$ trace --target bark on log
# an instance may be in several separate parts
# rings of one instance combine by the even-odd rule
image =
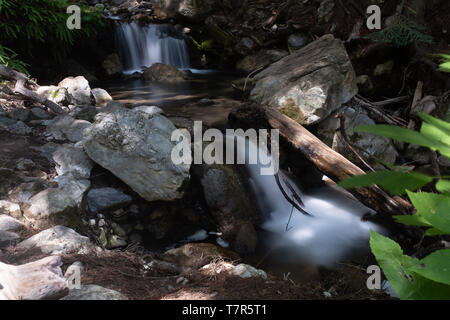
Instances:
[[[278,110],[268,107],[259,107],[258,110],[271,128],[279,130],[279,135],[287,141],[291,146],[302,154],[316,167],[325,175],[337,182],[341,181],[352,176],[364,174],[364,171],[341,155],[333,150],[297,122],[282,114]],[[410,202],[395,200],[377,186],[369,188],[363,188],[348,190],[364,204],[380,213],[395,214],[407,214],[411,212],[413,208]],[[259,115],[255,117],[261,119]],[[236,121],[242,121],[240,118]]]
[[[18,266],[10,265],[4,263],[0,263],[0,300],[51,300],[61,298],[68,294],[67,280],[63,277],[61,269],[62,262],[60,256],[50,256],[37,261]]]
[[[35,92],[31,90],[26,87],[28,85],[32,85],[38,88],[39,86],[31,82],[26,75],[23,74],[5,66],[0,65],[0,76],[4,77],[10,80],[15,80],[16,82],[14,92],[20,94],[30,100],[38,102],[43,105],[47,107],[57,114],[61,114],[65,111],[57,104],[39,95]]]

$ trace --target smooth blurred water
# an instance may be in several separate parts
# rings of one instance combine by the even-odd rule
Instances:
[[[136,72],[142,72],[145,68],[150,66],[155,63],[159,63],[170,64],[182,69],[190,69],[189,55],[187,45],[181,34],[170,24],[155,24],[141,25],[134,22],[127,23],[125,22],[116,22],[116,43],[124,70],[124,74],[132,74]]]

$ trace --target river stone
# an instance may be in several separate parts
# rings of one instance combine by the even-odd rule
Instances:
[[[309,37],[307,35],[301,34],[291,34],[288,38],[288,45],[291,50],[297,50],[303,47],[309,43],[310,41]]]
[[[109,289],[96,285],[82,285],[80,289],[71,289],[68,295],[60,300],[128,300],[128,298],[120,293],[114,290]]]
[[[76,226],[79,224],[79,218],[77,217],[76,210],[77,205],[73,199],[63,190],[55,188],[50,188],[40,192],[29,199],[23,206],[24,217],[34,220],[39,220],[51,217],[51,218],[63,221],[65,225]]]
[[[13,232],[14,231],[19,231],[25,228],[25,225],[20,221],[14,218],[4,214],[0,214],[0,231],[9,231]]]
[[[70,95],[71,99],[71,103],[78,105],[90,104],[92,100],[91,89],[88,80],[82,76],[76,77],[68,77],[61,81],[58,85],[58,87],[62,87],[67,89]]]
[[[112,98],[106,90],[100,88],[96,88],[91,90],[92,94],[95,100],[96,105],[100,105],[108,102],[113,100]]]
[[[18,204],[14,203],[4,200],[0,200],[0,214],[8,215],[15,218],[20,218],[22,215],[20,207]]]
[[[59,147],[53,154],[53,159],[56,164],[56,171],[58,175],[63,175],[67,173],[71,173],[73,177],[84,179],[89,179],[93,165],[92,161],[88,157],[81,147],[76,147],[72,145],[68,144],[64,144]]]
[[[69,105],[70,101],[70,96],[68,91],[67,88],[55,86],[42,86],[37,89],[37,93],[41,96],[57,104],[65,106]]]
[[[17,246],[18,249],[24,249],[39,248],[42,253],[54,255],[73,253],[84,253],[93,248],[93,246],[88,238],[80,235],[72,229],[59,225],[45,230],[21,242]]]
[[[160,108],[156,106],[140,106],[132,109],[134,111],[138,111],[146,113],[153,116],[153,115],[162,114],[165,112]]]
[[[242,278],[248,278],[261,277],[265,279],[267,279],[267,274],[263,270],[254,268],[254,267],[247,264],[239,264],[233,268],[228,272],[231,273],[229,274],[238,276]]]
[[[251,38],[247,37],[243,37],[235,47],[235,51],[241,55],[243,56],[247,55],[253,51],[255,49],[256,45],[254,41]]]
[[[22,135],[27,135],[31,133],[32,129],[24,123],[21,121],[15,121],[15,120],[0,116],[0,130],[3,130],[13,134]]]
[[[8,247],[14,245],[20,240],[20,236],[16,233],[8,231],[1,231],[0,229],[0,249]]]
[[[163,260],[169,262],[176,263],[188,267],[197,269],[209,263],[214,260],[219,259],[227,259],[233,261],[240,259],[239,255],[234,252],[216,245],[209,243],[189,243],[178,248],[172,249],[165,252],[163,256]]]
[[[36,108],[38,107],[30,109],[32,117],[36,119],[50,119],[51,117],[51,116],[48,112],[41,108]]]
[[[254,80],[255,86],[251,92],[250,99],[260,104],[266,104],[277,109],[302,125],[311,125],[324,119],[343,104],[349,101],[358,91],[355,73],[344,46],[340,40],[336,39],[331,35],[326,35],[275,63],[255,76]]]
[[[344,113],[345,125],[345,130],[351,144],[355,146],[360,150],[365,150],[359,154],[372,166],[378,165],[374,158],[380,159],[387,163],[395,163],[398,153],[390,139],[376,135],[365,133],[358,133],[354,132],[354,128],[361,125],[375,125],[375,121],[370,118],[365,110],[361,108],[356,107],[354,108],[347,108]],[[340,126],[340,120],[334,117],[330,117],[320,124],[317,135],[324,142],[334,150],[338,152],[351,161],[361,166],[365,165],[361,161],[348,147],[342,140],[341,135],[339,130]]]
[[[171,140],[172,132],[177,129],[168,119],[160,115],[151,116],[142,112],[135,112],[125,108],[119,103],[113,102],[108,105],[105,111],[96,116],[96,121],[92,127],[87,130],[84,145],[85,151],[91,159],[114,174],[128,185],[142,197],[148,201],[163,200],[168,201],[181,198],[184,192],[183,188],[190,178],[189,171],[191,165],[175,165],[171,159],[172,150],[175,144]]]
[[[103,210],[112,209],[117,209],[125,206],[131,203],[132,199],[130,196],[123,193],[113,188],[100,188],[96,189],[91,189],[88,193],[87,199],[89,208],[91,212],[95,212]]]
[[[248,56],[237,62],[236,67],[238,69],[249,73],[258,69],[263,68],[285,57],[289,54],[286,50],[272,49],[268,50],[264,49],[253,54]]]
[[[30,111],[29,109],[21,108],[17,108],[17,107],[13,109],[8,113],[8,117],[12,118],[11,119],[24,122],[28,120],[30,116]]]
[[[30,181],[32,182],[23,183],[19,185],[8,193],[8,199],[11,201],[18,203],[23,203],[27,202],[30,198],[41,191],[46,189],[48,187],[41,181]],[[20,211],[20,207],[19,210],[19,216],[21,216]]]
[[[67,173],[57,177],[53,180],[58,183],[58,188],[64,191],[74,200],[78,207],[81,206],[84,196],[86,192],[89,188],[91,184],[90,180],[86,179],[78,179],[73,176],[72,173]]]
[[[174,66],[169,64],[155,63],[153,65],[145,70],[142,76],[145,81],[156,82],[179,82],[184,81],[184,74]]]
[[[240,174],[235,167],[224,165],[203,165],[202,168],[196,167],[194,172],[199,176],[203,190],[206,203],[219,227],[219,231],[223,233],[223,238],[232,245],[233,249],[240,253],[249,253],[254,252],[257,242],[257,236],[253,224],[258,221],[258,216],[250,198],[249,199],[245,183]]]
[[[90,127],[91,123],[87,121],[83,120],[78,120],[68,115],[61,115],[56,117],[51,121],[47,127],[47,132],[55,138],[55,139],[60,141],[69,140],[72,142],[77,142],[82,140],[84,130]]]

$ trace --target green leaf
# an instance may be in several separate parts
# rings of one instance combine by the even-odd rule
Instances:
[[[365,175],[357,175],[344,180],[339,183],[340,186],[347,189],[361,187],[368,187],[376,184],[383,188],[393,195],[398,195],[405,194],[407,190],[416,190],[431,182],[434,178],[415,172],[408,172],[386,171],[378,171],[380,172],[369,173]]]
[[[422,120],[427,122],[439,128],[444,131],[449,135],[450,135],[450,123],[434,117],[430,115],[419,112],[419,116]]]
[[[394,241],[371,230],[370,244],[372,251],[388,280],[397,294],[402,299],[450,299],[450,286],[430,280],[410,270],[419,264],[419,260],[405,255],[399,245]]]
[[[450,195],[450,180],[446,180],[442,179],[438,181],[436,185],[436,189],[440,192],[447,195]]]
[[[393,217],[397,222],[402,223],[408,225],[415,226],[432,227],[432,225],[422,216],[418,214],[413,214],[415,215],[409,215],[393,216]]]
[[[435,228],[443,231],[450,235],[450,197],[445,195],[439,194],[421,192],[419,193],[415,193],[408,191],[409,198],[417,210],[417,214],[423,217],[427,221]]]
[[[426,229],[425,236],[435,236],[448,235],[448,233],[444,231],[440,230],[436,228],[431,228],[427,230]]]
[[[421,259],[418,265],[413,265],[409,270],[414,272],[426,278],[437,282],[446,284],[450,286],[450,249],[442,249],[444,250],[439,250],[432,253],[423,259]]]
[[[438,150],[445,156],[450,157],[450,147],[443,143],[439,141],[426,136],[421,133],[411,130],[400,127],[388,125],[368,125],[366,126],[359,126],[354,129],[355,132],[364,132],[383,136],[389,138],[394,139],[412,144],[418,145],[430,148],[435,151]]]

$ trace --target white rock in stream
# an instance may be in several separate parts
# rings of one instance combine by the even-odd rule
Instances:
[[[172,148],[176,145],[171,140],[172,132],[177,129],[168,119],[160,115],[151,116],[143,112],[135,112],[126,108],[122,104],[115,102],[110,102],[106,108],[96,116],[96,121],[91,128],[85,132],[84,148],[89,157],[94,161],[111,172],[123,181],[142,197],[148,201],[164,200],[169,201],[181,198],[184,192],[183,188],[190,178],[189,171],[191,165],[175,165],[171,159]]]

